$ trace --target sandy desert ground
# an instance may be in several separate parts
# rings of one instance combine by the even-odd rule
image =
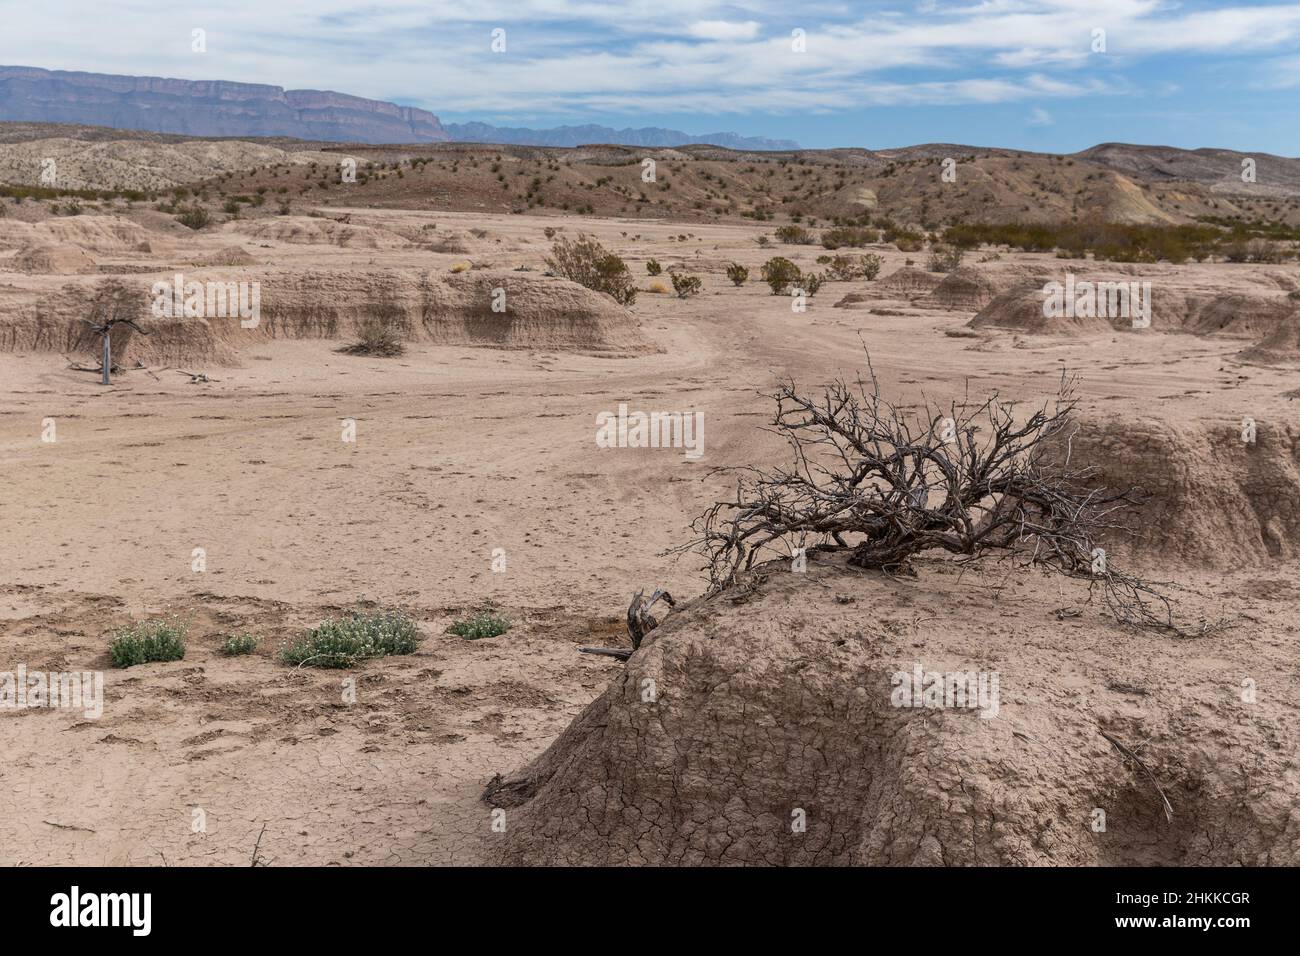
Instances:
[[[0,528],[0,659],[50,671],[105,670],[104,716],[35,709],[1,713],[0,863],[198,864],[302,864],[470,864],[501,862],[820,862],[856,858],[876,862],[1295,863],[1300,842],[1300,667],[1294,650],[1300,577],[1300,376],[1294,324],[1300,266],[1224,264],[1118,266],[1004,251],[995,262],[970,253],[964,266],[990,279],[990,294],[1079,272],[1147,279],[1157,288],[1153,329],[1047,328],[1009,307],[1001,323],[890,277],[925,257],[878,245],[885,266],[875,282],[828,283],[800,314],[756,280],[760,263],[777,253],[813,269],[819,246],[759,247],[768,225],[333,208],[323,216],[244,220],[195,233],[102,215],[37,224],[0,220]],[[830,792],[886,787],[872,835],[808,831],[817,843],[797,850],[770,835],[789,830],[781,799],[735,812],[721,828],[665,842],[614,813],[591,820],[600,785],[579,767],[546,770],[579,798],[544,791],[505,844],[483,790],[539,757],[587,706],[627,679],[622,663],[578,654],[579,644],[625,645],[624,614],[632,591],[665,586],[684,602],[708,584],[696,560],[662,554],[689,537],[689,522],[729,487],[716,467],[774,463],[784,455],[762,394],[784,375],[812,387],[863,368],[865,348],[886,392],[904,402],[997,392],[1032,405],[1051,399],[1063,369],[1080,375],[1080,447],[1108,478],[1153,490],[1138,539],[1115,553],[1155,579],[1173,583],[1189,619],[1226,617],[1233,626],[1196,639],[1118,628],[1074,581],[923,559],[916,578],[865,575],[816,561],[804,582],[777,571],[753,606],[683,607],[674,630],[632,664],[706,698],[719,688],[682,663],[716,629],[748,629],[776,662],[784,639],[817,670],[821,642],[861,641],[862,667],[916,659],[997,667],[1003,676],[1002,720],[932,713],[876,723],[908,779],[838,780]],[[350,327],[335,320],[369,291],[407,297],[421,273],[443,282],[458,261],[473,267],[447,281],[545,282],[546,228],[592,234],[627,260],[644,291],[648,257],[702,277],[703,294],[689,299],[643,291],[624,319],[586,302],[580,328],[563,309],[499,342],[473,324],[414,339],[397,359],[340,354]],[[155,342],[132,341],[127,370],[109,387],[67,365],[76,343],[65,330],[106,271],[142,281],[183,273],[262,281],[266,326],[256,331],[158,332]],[[287,667],[274,652],[301,629],[361,603],[406,608],[422,625],[421,649],[343,672]],[[631,408],[704,413],[704,456],[692,461],[679,449],[597,449],[596,415]],[[108,667],[107,635],[130,621],[166,613],[191,623],[185,660],[121,670]],[[1143,749],[1175,808],[1174,825],[1160,819],[1155,791],[1094,731],[1099,726]],[[507,635],[473,642],[445,633],[449,623],[490,599],[515,623]],[[717,767],[711,792],[779,789],[775,771]],[[613,732],[606,744],[649,767],[672,758]],[[219,657],[220,639],[243,629],[263,638],[251,657]],[[1111,844],[1087,829],[1095,805],[1113,806]],[[16,262],[32,246],[54,247],[52,273]],[[732,260],[750,267],[751,281],[735,289],[722,273]],[[771,704],[775,736],[801,720]],[[78,273],[66,245],[90,255],[97,269]],[[1293,323],[1265,355],[1250,350],[1286,323]],[[1240,442],[1243,416],[1258,423],[1257,444]],[[217,266],[235,246],[253,264]],[[356,678],[356,703],[344,703],[341,681]],[[356,442],[341,441],[342,419],[356,421]],[[192,571],[193,548],[206,549],[206,571]],[[1245,679],[1259,688],[1255,704],[1240,700]],[[505,549],[506,572],[492,571],[493,549]],[[838,720],[816,732],[833,749]]]

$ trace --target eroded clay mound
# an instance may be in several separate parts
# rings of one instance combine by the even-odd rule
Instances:
[[[12,258],[11,265],[14,270],[30,274],[53,275],[68,275],[91,274],[98,272],[98,266],[94,259],[78,246],[66,243],[61,244],[46,244],[25,246]]]
[[[153,277],[120,277],[139,292],[142,309],[136,319],[149,336],[133,336],[124,328],[114,333],[114,357],[117,362],[237,364],[240,349],[265,337],[356,340],[366,322],[394,324],[405,341],[438,344],[542,349],[628,356],[653,351],[636,318],[606,295],[595,293],[567,280],[503,271],[484,271],[444,276],[383,272],[284,272],[217,269],[187,274],[187,278],[206,283],[258,283],[260,312],[257,327],[245,329],[236,310],[224,318],[162,317],[151,314]],[[44,293],[14,286],[0,287],[0,351],[95,352],[82,319],[91,314],[96,285],[87,281]],[[495,301],[504,311],[493,311]]]
[[[91,252],[110,253],[134,251],[150,241],[151,234],[134,222],[115,216],[80,215],[50,219],[35,226],[34,234],[37,239],[49,242],[73,244]]]
[[[1097,483],[1113,489],[1141,488],[1147,499],[1134,510],[1129,521],[1133,533],[1107,542],[1115,551],[1134,555],[1148,566],[1175,563],[1203,567],[1244,567],[1292,559],[1300,554],[1300,424],[1279,416],[1263,415],[1254,424],[1254,442],[1243,440],[1243,419],[1194,420],[1183,424],[1151,419],[1134,420],[1096,419],[1084,421],[1072,439],[1077,462],[1098,468]]]
[[[325,218],[290,216],[255,220],[242,220],[231,223],[224,227],[225,231],[258,240],[282,242],[292,244],[321,245],[352,249],[392,249],[408,246],[407,241],[399,235],[376,227],[348,224]]]
[[[1294,864],[1300,857],[1300,784],[1284,744],[1298,693],[1294,681],[1270,682],[1278,698],[1244,712],[1237,683],[1220,673],[1210,644],[1131,635],[1089,611],[1086,624],[1065,625],[1051,613],[1063,596],[1017,586],[1015,619],[962,586],[947,562],[924,562],[919,583],[901,589],[884,577],[850,573],[840,558],[821,558],[800,575],[774,565],[756,590],[692,602],[652,633],[610,685],[539,758],[510,777],[490,782],[484,799],[506,811],[492,862],[507,864],[680,865],[883,865]],[[936,709],[894,706],[895,673],[984,671],[998,674],[997,716],[986,720],[976,707]],[[1146,741],[1141,753],[1175,808],[1173,822],[1166,822],[1158,795],[1138,769],[1126,765],[1098,729],[1130,744]],[[1106,832],[1091,830],[1098,807],[1106,812]]]
[[[222,248],[213,253],[203,257],[194,264],[207,267],[229,267],[261,264],[240,245],[230,245]]]
[[[509,348],[540,348],[597,353],[634,354],[652,350],[634,317],[610,298],[569,281],[514,272],[485,270],[443,276],[382,272],[302,272],[262,276],[262,332],[279,338],[346,338],[356,336],[365,322],[378,320],[397,324],[406,340],[448,345],[485,345]]]
[[[934,289],[920,300],[920,304],[945,309],[976,312],[988,305],[996,296],[1002,287],[985,273],[969,267],[961,267],[946,275]]]
[[[52,245],[71,244],[92,252],[115,253],[135,250],[148,243],[151,234],[134,222],[115,216],[81,215],[53,218],[37,224],[0,218],[0,248],[20,249],[30,245]]]
[[[1207,301],[1192,303],[1184,320],[1185,330],[1198,334],[1258,338],[1274,336],[1286,326],[1300,321],[1296,313],[1300,303],[1281,293],[1228,293],[1214,296]]]
[[[863,293],[852,292],[847,294],[833,304],[833,308],[840,308],[853,310],[869,308],[871,303],[875,301],[879,301],[879,297],[869,296]]]
[[[97,283],[82,280],[39,295],[11,286],[0,286],[0,352],[48,351],[78,356],[90,362],[100,361],[101,339],[91,331],[83,320],[93,314]],[[150,334],[138,336],[125,324],[114,329],[112,341],[114,363],[127,367],[139,362],[152,366],[172,364],[235,364],[236,342],[239,338],[238,319],[162,318],[151,315],[149,293],[151,280],[138,278],[122,278],[123,284],[138,291],[141,310],[135,321]]]
[[[891,274],[875,285],[879,293],[905,297],[924,295],[933,291],[942,281],[942,276],[909,266],[905,266]]]
[[[1272,334],[1267,336],[1260,342],[1238,353],[1238,358],[1243,361],[1256,364],[1293,366],[1300,363],[1300,317],[1295,317],[1280,323]]]
[[[1114,327],[1109,320],[1093,316],[1047,317],[1044,313],[1045,294],[1042,281],[1035,279],[1024,279],[996,296],[974,316],[968,324],[971,328],[996,327],[1043,334],[1069,335],[1105,331]]]

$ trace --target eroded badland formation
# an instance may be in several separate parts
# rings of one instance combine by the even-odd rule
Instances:
[[[1105,145],[1067,158],[963,147],[745,154],[709,147],[544,149],[447,144],[373,148],[284,141],[210,141],[11,124],[0,138],[0,508],[0,670],[104,672],[103,715],[38,705],[0,710],[7,769],[0,798],[3,863],[247,864],[254,845],[266,864],[626,863],[1295,864],[1300,861],[1296,624],[1300,619],[1300,160]],[[700,554],[666,554],[692,539],[691,521],[736,491],[735,467],[789,465],[770,396],[786,378],[807,394],[866,372],[868,355],[882,395],[909,414],[1002,396],[1021,417],[1055,401],[1063,372],[1075,376],[1071,452],[1099,487],[1143,490],[1120,532],[1101,540],[1108,562],[1159,586],[1175,603],[1179,629],[1119,624],[1089,574],[1024,567],[1025,549],[973,563],[934,547],[887,568],[865,567],[834,548],[772,560],[712,596]],[[416,650],[333,669],[284,663],[280,647],[357,608],[403,610],[420,632]],[[898,673],[996,675],[997,707],[898,705]],[[184,659],[113,668],[108,642],[125,627],[156,618],[184,623]],[[554,246],[589,236],[627,265],[617,297],[553,274]],[[701,425],[697,447],[595,437],[621,409]],[[632,592],[659,588],[677,599],[629,660],[578,653],[580,644],[630,649],[625,611]],[[114,329],[112,385],[99,384],[100,340],[86,320],[132,318]],[[510,630],[479,640],[448,632],[490,605]],[[761,273],[778,256],[798,274],[776,295]],[[252,654],[220,653],[230,635],[256,637]],[[1043,310],[1050,284],[1060,284],[1059,310]],[[911,504],[937,507],[938,485]]]

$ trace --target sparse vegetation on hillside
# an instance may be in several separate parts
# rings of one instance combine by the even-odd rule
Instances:
[[[1058,250],[1071,258],[1086,258],[1090,252],[1095,259],[1122,262],[1153,262],[1163,260],[1178,264],[1191,259],[1202,261],[1216,255],[1232,261],[1278,261],[1295,252],[1279,244],[1287,234],[1285,230],[1265,236],[1239,222],[1230,230],[1211,223],[1173,225],[1127,224],[1090,222],[1049,225],[1037,223],[961,224],[946,227],[942,241],[959,248],[969,249],[984,245],[1003,245],[1029,252],[1047,252]],[[1300,241],[1299,231],[1293,238]]]

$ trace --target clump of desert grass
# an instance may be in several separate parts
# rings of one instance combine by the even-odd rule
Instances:
[[[186,626],[178,622],[165,620],[153,620],[133,624],[117,632],[109,643],[109,653],[112,667],[125,668],[145,663],[180,660],[184,658],[186,649]]]
[[[398,357],[405,353],[404,339],[407,325],[404,313],[396,303],[383,303],[373,312],[361,320],[358,325],[359,341],[340,349],[344,354],[381,357]]]
[[[258,643],[258,639],[247,633],[228,636],[219,649],[221,654],[228,657],[249,655],[254,651]]]
[[[370,658],[410,654],[416,650],[420,639],[418,629],[413,619],[400,610],[356,611],[345,617],[326,620],[292,643],[281,648],[280,657],[284,663],[300,667],[348,668]]]
[[[499,636],[509,630],[511,623],[508,619],[497,613],[491,605],[487,605],[468,618],[458,620],[449,627],[449,633],[471,641]]]

